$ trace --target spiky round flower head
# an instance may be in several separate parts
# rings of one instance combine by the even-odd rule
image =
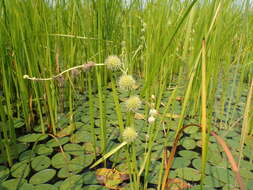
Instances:
[[[122,64],[122,63],[118,56],[112,55],[108,57],[107,57],[105,61],[105,66],[106,64],[107,68],[113,71],[119,70]]]
[[[132,96],[128,98],[125,103],[127,111],[133,111],[133,112],[138,110],[139,109],[141,105],[141,101],[139,97],[137,96]]]
[[[149,114],[152,116],[154,116],[158,114],[156,109],[150,109]]]
[[[119,87],[124,90],[129,90],[134,89],[136,83],[133,77],[130,75],[123,74],[120,78],[119,81]]]
[[[154,123],[156,119],[155,118],[155,117],[151,115],[148,119],[148,121],[150,124]]]
[[[124,129],[123,134],[123,140],[127,142],[127,143],[131,143],[132,142],[137,138],[138,134],[135,130],[135,129],[131,127],[128,127]]]

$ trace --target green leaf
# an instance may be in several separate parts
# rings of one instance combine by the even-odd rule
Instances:
[[[41,171],[40,171],[37,173],[36,173],[31,177],[29,182],[32,184],[41,184],[45,183],[49,181],[55,176],[56,172],[54,169],[46,169]]]
[[[179,168],[175,170],[177,176],[183,179],[190,181],[199,181],[201,177],[201,175],[199,171],[195,169],[189,168]]]
[[[28,162],[24,161],[17,163],[12,166],[11,168],[11,172],[12,176],[18,178],[23,176],[23,178],[27,177],[30,171],[30,167]]]
[[[52,166],[58,169],[58,168],[62,168],[66,166],[69,162],[71,158],[71,156],[67,153],[57,153],[57,154],[53,156],[52,161]]]
[[[84,153],[84,149],[81,145],[77,144],[69,144],[71,143],[64,145],[64,147],[63,147],[65,152],[75,156],[83,155]]]
[[[45,156],[38,156],[34,158],[31,163],[31,167],[36,171],[39,171],[47,168],[51,165],[51,161],[50,158],[49,158]]]
[[[56,138],[54,138],[48,141],[46,145],[49,147],[53,148],[56,147],[61,146],[67,143],[68,141],[69,143],[69,137],[63,137],[59,138],[54,139]]]
[[[31,142],[35,142],[43,140],[47,138],[49,136],[45,134],[41,134],[33,133],[32,134],[28,134],[20,137],[17,139],[18,141],[27,143]]]
[[[10,172],[8,168],[4,166],[0,166],[0,184],[5,180],[8,178]]]

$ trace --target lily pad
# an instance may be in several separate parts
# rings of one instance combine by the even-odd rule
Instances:
[[[37,173],[36,173],[31,177],[29,182],[32,184],[41,184],[45,183],[49,181],[55,176],[56,172],[54,169],[46,169],[41,171]]]
[[[71,135],[70,140],[71,143],[75,143],[86,142],[90,142],[92,141],[92,137],[88,131],[84,130],[80,131],[77,131],[75,134]]]
[[[46,145],[49,147],[53,148],[56,147],[61,146],[67,143],[68,141],[69,143],[69,137],[63,137],[59,138],[54,139],[56,138],[54,138],[48,141]]]
[[[38,156],[34,158],[31,163],[31,167],[36,171],[38,171],[48,168],[51,164],[51,160],[46,156]]]
[[[24,161],[17,163],[12,166],[11,169],[11,174],[12,176],[17,178],[22,177],[24,178],[27,177],[30,171],[30,167],[28,162]]]
[[[61,185],[59,189],[62,190],[68,190],[73,189],[78,190],[82,190],[83,180],[82,176],[80,175],[72,175],[72,176],[64,180],[64,181]]]
[[[87,185],[89,186],[85,186],[85,190],[107,190],[109,189],[105,187],[100,185]]]
[[[215,167],[211,167],[210,170],[210,174],[209,174],[210,176],[215,178],[220,181],[227,184],[227,183],[231,183],[234,182],[234,178],[232,173],[233,172],[225,168]]]
[[[14,123],[14,128],[20,128],[24,126],[25,124],[24,120],[20,119],[15,119],[13,125]]]
[[[181,143],[184,148],[188,150],[194,149],[196,146],[196,141],[190,138],[185,138],[181,140]]]
[[[199,154],[197,152],[185,150],[181,150],[180,152],[179,150],[179,155],[185,159],[190,159],[190,160],[194,158],[198,158],[199,156]]]
[[[176,173],[178,177],[183,178],[181,179],[185,179],[189,181],[199,181],[201,177],[201,175],[199,171],[195,169],[189,168],[179,168],[175,170]]]
[[[183,168],[188,166],[189,164],[190,166],[191,161],[188,159],[187,159],[180,157],[175,157],[174,160],[172,167],[172,168],[176,168],[174,169],[179,168]]]
[[[79,155],[83,155],[84,153],[84,149],[81,145],[77,144],[73,144],[69,143],[69,144],[64,145],[64,147],[63,147],[65,152],[70,154],[73,155],[77,156]]]
[[[43,134],[31,133],[33,134],[29,134],[19,137],[17,140],[20,142],[26,142],[24,143],[36,142],[46,139],[48,136],[49,135]]]
[[[36,185],[34,189],[35,190],[58,190],[58,188],[53,185],[49,184],[38,184],[40,185]]]
[[[44,144],[42,144],[38,145],[35,149],[35,152],[40,155],[46,155],[44,156],[49,155],[53,152],[53,148],[52,147],[48,147],[48,146]]]
[[[52,166],[56,168],[61,168],[65,167],[68,163],[70,161],[71,157],[68,153],[57,153],[57,154],[53,156],[52,161]]]
[[[34,190],[34,188],[35,188],[33,184],[24,183],[19,189],[20,190]]]
[[[8,178],[10,172],[8,168],[4,166],[0,166],[0,184],[5,180]]]
[[[23,152],[22,152],[19,157],[19,161],[21,161],[28,160],[28,161],[34,157],[35,155],[35,154],[32,150],[28,150]]]
[[[0,188],[4,190],[15,190],[20,189],[23,185],[27,183],[27,180],[23,179],[19,180],[21,179],[9,179],[11,180],[4,181],[4,182],[0,184]]]

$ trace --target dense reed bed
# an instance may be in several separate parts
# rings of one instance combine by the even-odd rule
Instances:
[[[187,0],[181,1],[153,0],[89,0],[85,1],[77,0],[0,0],[0,164],[0,188],[10,189],[8,180],[16,180],[13,189],[38,188],[48,182],[48,188],[71,189],[180,189],[231,189],[235,188],[248,189],[253,185],[252,149],[253,145],[253,115],[252,102],[253,80],[253,10],[250,0],[240,2],[229,0]],[[71,153],[71,150],[79,151],[86,156],[77,162],[84,167],[68,169],[64,177],[59,173],[60,167],[54,165],[50,168],[43,168],[52,179],[37,182],[33,177],[39,171],[45,171],[33,167],[32,161],[42,155],[51,160],[58,154],[62,153],[66,162],[67,153],[69,160],[80,159],[80,154]],[[52,151],[48,154],[40,153],[37,147],[46,145]],[[83,175],[93,176],[96,169],[96,178],[104,177],[102,181],[94,181],[92,177],[79,180]],[[14,166],[24,162],[21,173],[16,174]],[[98,174],[99,168],[108,168],[102,172]]]

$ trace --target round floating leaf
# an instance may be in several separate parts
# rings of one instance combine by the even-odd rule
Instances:
[[[36,185],[34,189],[35,190],[58,190],[58,188],[53,185],[49,184],[38,184],[40,185]]]
[[[68,190],[73,189],[78,190],[82,190],[83,180],[81,175],[72,175],[72,176],[64,180],[65,181],[61,184],[60,189],[61,190]]]
[[[210,170],[209,176],[210,174],[210,176],[215,178],[220,181],[224,183],[230,183],[234,182],[234,179],[232,171],[229,170],[224,168],[216,167],[211,167]]]
[[[33,133],[32,134],[28,134],[24,136],[19,137],[18,140],[18,141],[27,143],[31,142],[35,142],[43,140],[47,138],[49,136],[45,134],[41,134]]]
[[[181,141],[182,146],[186,149],[189,150],[194,149],[196,147],[196,143],[193,139],[189,138],[183,138]]]
[[[191,181],[199,181],[201,177],[201,175],[199,171],[195,169],[189,168],[179,168],[175,170],[176,173],[178,177],[179,177],[186,180]]]
[[[100,185],[88,185],[90,186],[85,186],[85,189],[88,190],[107,190],[109,189],[105,187]]]
[[[57,187],[58,190],[59,188],[63,182],[64,181],[59,181],[55,183],[54,186]]]
[[[0,166],[0,184],[5,180],[8,178],[10,172],[8,168],[4,166]]]
[[[247,179],[253,180],[253,172],[248,168],[241,168],[240,171],[241,176]],[[252,163],[249,162],[249,168],[251,166],[252,168]]]
[[[63,147],[65,152],[70,154],[73,155],[77,156],[79,155],[83,155],[84,153],[84,148],[78,144],[69,144],[71,143],[64,145],[64,147]]]
[[[46,146],[48,145],[41,144],[37,146],[36,145],[35,151],[37,154],[42,155],[49,155],[53,152],[53,148],[51,147]]]
[[[83,168],[82,169],[89,166],[93,161],[94,159],[93,155],[87,155],[89,154],[85,155],[79,156],[75,158],[70,161],[70,165],[69,166],[72,171],[76,171],[76,173],[79,169]]]
[[[189,134],[193,134],[197,133],[199,136],[199,132],[197,131],[199,131],[199,127],[195,126],[191,126],[193,127],[189,127],[184,130],[185,133]]]
[[[60,137],[62,138],[57,138],[57,140],[54,138],[48,141],[46,145],[49,147],[53,148],[56,147],[61,146],[67,143],[68,141],[69,143],[69,137]]]
[[[11,169],[11,174],[12,176],[17,178],[22,177],[24,178],[27,177],[30,171],[30,167],[28,162],[24,161],[17,163],[12,166]]]
[[[70,161],[71,157],[68,153],[57,153],[57,154],[53,156],[52,161],[52,166],[56,168],[61,168],[65,167],[68,163]]]
[[[18,189],[21,190],[34,190],[35,186],[34,188],[34,185],[26,183],[25,183]]]
[[[82,175],[83,179],[83,183],[86,184],[97,184],[96,175],[97,174],[93,171],[89,171],[87,172]]]
[[[66,178],[71,176],[72,174],[70,170],[69,170],[67,166],[62,168],[58,171],[57,176],[59,178]]]
[[[49,181],[55,176],[56,172],[54,169],[44,169],[46,170],[39,171],[39,172],[35,174],[31,177],[29,182],[32,184],[41,184],[45,183]]]
[[[31,167],[36,171],[39,171],[47,168],[51,165],[51,161],[48,157],[44,156],[38,156],[34,158],[31,163]]]
[[[0,188],[4,190],[15,190],[20,189],[23,185],[27,183],[27,180],[23,179],[20,181],[20,179],[9,179],[11,180],[4,181],[4,182],[0,184]]]
[[[71,143],[75,143],[86,142],[91,142],[92,140],[92,135],[90,135],[90,133],[88,131],[84,130],[80,131],[77,131],[75,134],[71,135],[70,140]]]
[[[19,119],[15,119],[14,122],[14,128],[19,128],[24,126],[25,124],[24,120]]]
[[[179,150],[179,155],[184,158],[186,159],[190,159],[190,160],[194,158],[198,158],[199,156],[199,154],[197,152],[185,150],[181,150],[180,152]]]
[[[174,169],[179,168],[183,168],[188,166],[189,164],[190,166],[191,161],[188,159],[187,159],[180,157],[175,157],[174,160],[172,167],[172,168],[176,168]]]
[[[204,181],[205,187],[209,187],[211,189],[216,189],[223,186],[225,184],[221,182],[214,178],[210,176],[205,176]]]
[[[193,165],[195,169],[200,170],[201,170],[201,159],[199,158],[197,158],[192,161],[192,165]],[[208,174],[209,174],[210,170],[210,166],[211,167],[207,162],[206,167],[205,173]]]
[[[31,159],[35,156],[35,154],[32,150],[28,150],[23,152],[22,152],[19,157],[19,161],[24,161],[25,160],[29,161]]]

